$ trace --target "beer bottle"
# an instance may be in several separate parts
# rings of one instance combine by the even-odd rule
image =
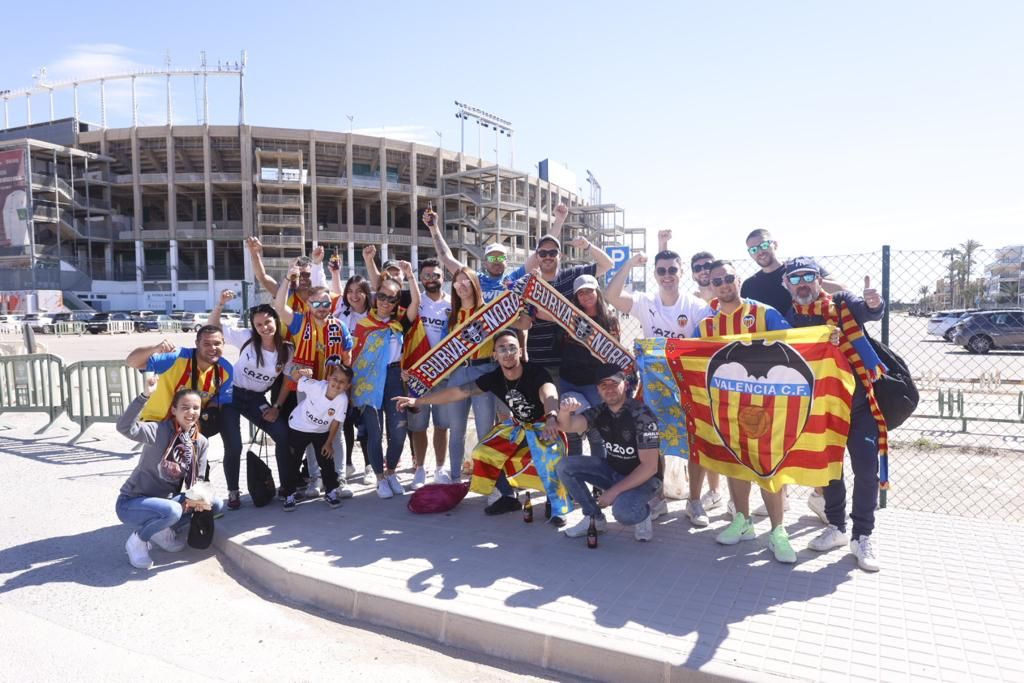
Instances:
[[[587,538],[587,547],[590,549],[595,549],[598,545],[598,533],[596,525],[596,516],[591,516],[586,538]]]
[[[530,492],[528,490],[525,494],[525,502],[523,506],[523,519],[524,523],[533,523],[533,509]]]

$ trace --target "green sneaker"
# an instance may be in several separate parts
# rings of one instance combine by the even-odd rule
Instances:
[[[743,540],[752,540],[755,536],[755,534],[752,522],[741,513],[737,512],[732,521],[725,529],[716,536],[716,540],[719,544],[728,545],[734,545]]]
[[[792,548],[789,539],[788,534],[783,526],[779,525],[772,530],[769,536],[768,543],[768,547],[773,553],[777,561],[790,564],[795,563],[797,559],[796,553]]]

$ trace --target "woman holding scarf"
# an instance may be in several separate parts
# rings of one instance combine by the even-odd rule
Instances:
[[[404,394],[401,363],[405,335],[418,317],[420,295],[417,287],[410,287],[410,306],[406,309],[400,308],[401,282],[382,274],[373,305],[368,315],[359,322],[355,330],[355,345],[353,351],[354,382],[351,401],[360,411],[361,425],[366,435],[366,448],[370,463],[377,478],[378,497],[387,498],[405,493],[395,471],[405,443],[407,432],[405,415],[397,409],[394,398]],[[408,280],[414,279],[411,263],[401,260],[398,264]],[[386,420],[388,443],[384,453],[382,425]]]

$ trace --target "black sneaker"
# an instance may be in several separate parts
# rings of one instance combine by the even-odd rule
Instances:
[[[552,507],[550,501],[545,501],[545,509],[544,516],[545,514],[545,519],[550,520],[552,517]],[[564,525],[564,519],[563,522]]]
[[[486,507],[484,511],[486,515],[497,515],[517,511],[522,509],[522,505],[516,497],[510,496],[501,496],[497,501]]]
[[[328,505],[333,509],[340,507],[342,505],[341,501],[333,491],[324,495],[324,498]]]
[[[564,517],[558,516],[552,516],[548,522],[557,528],[565,527],[566,521]]]
[[[289,495],[283,504],[283,508],[285,512],[292,511],[296,509],[296,501],[294,495]]]

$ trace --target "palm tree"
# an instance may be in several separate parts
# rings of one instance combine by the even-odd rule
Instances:
[[[956,248],[950,248],[942,252],[942,256],[950,258],[949,267],[949,307],[955,306],[954,298],[955,290],[957,267],[957,262],[962,256],[962,252]]]
[[[975,252],[983,245],[980,242],[973,239],[969,239],[959,245],[962,251],[963,273],[963,285],[961,290],[966,296],[971,280]],[[965,306],[971,303],[965,300]]]

